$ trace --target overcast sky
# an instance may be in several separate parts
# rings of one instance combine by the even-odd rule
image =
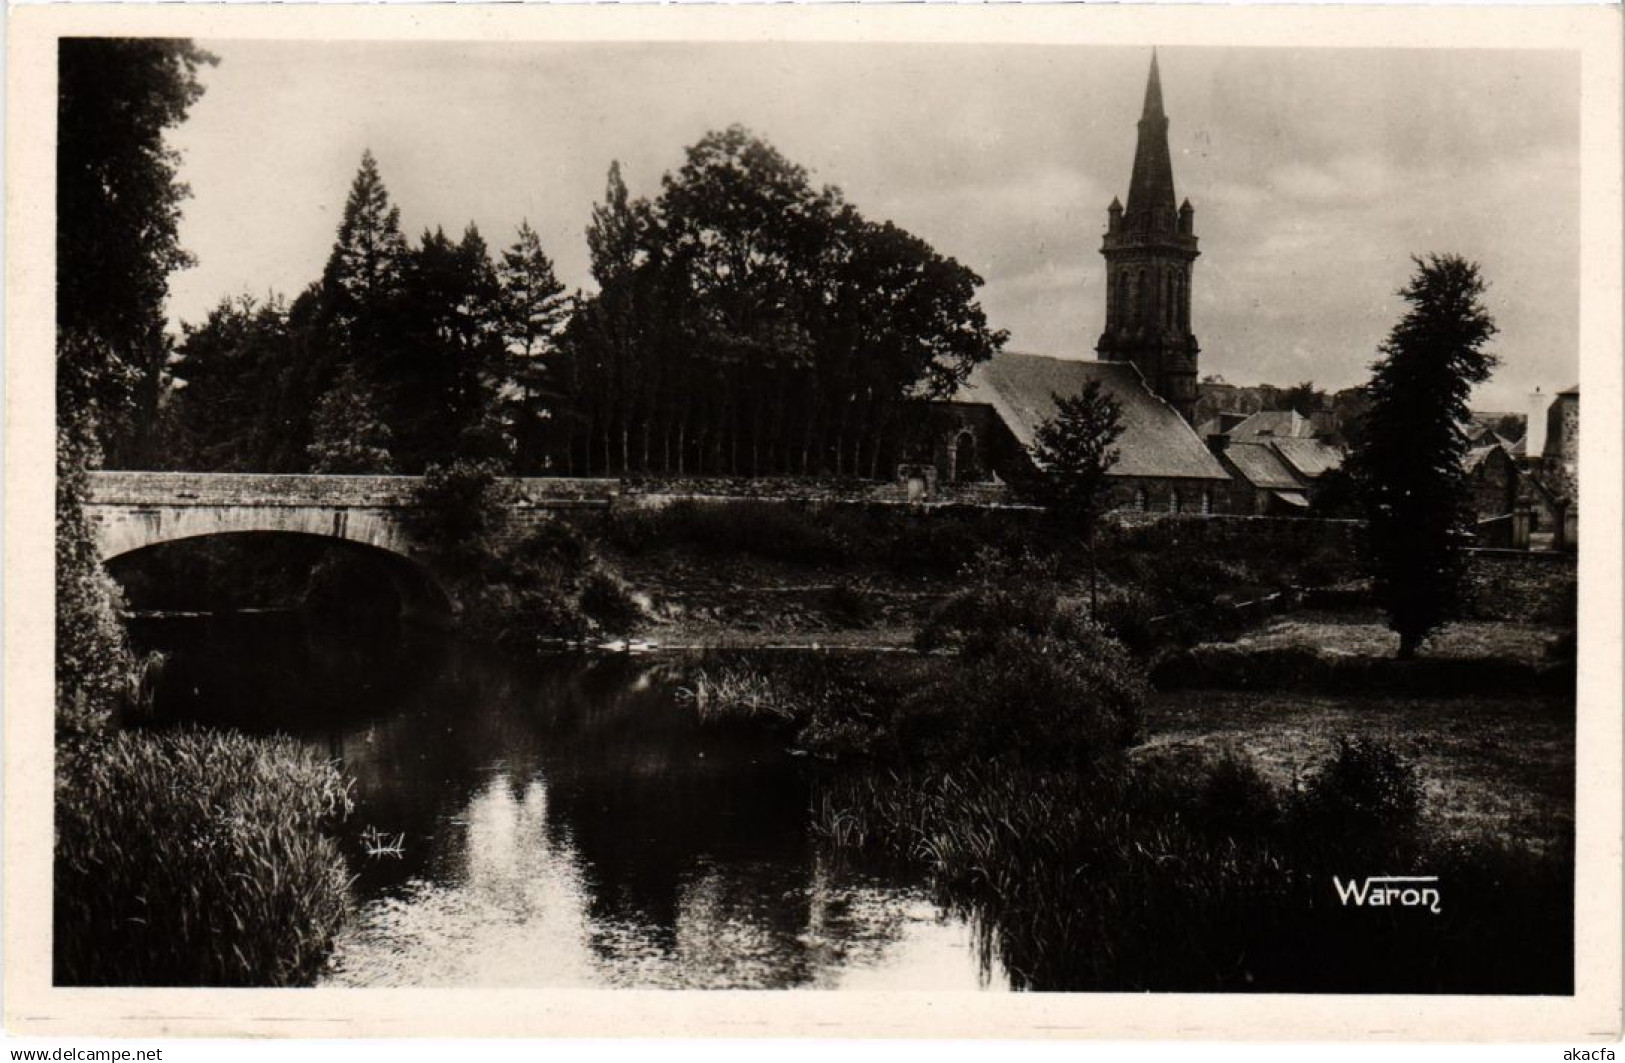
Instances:
[[[619,159],[634,194],[657,194],[659,179],[706,130],[742,122],[852,200],[869,218],[893,220],[981,274],[990,323],[1010,331],[1010,349],[1091,358],[1104,314],[1101,243],[1108,202],[1126,193],[1150,49],[1024,46],[331,44],[203,41],[222,61],[202,74],[207,92],[171,141],[185,153],[182,176],[192,187],[180,235],[200,264],[172,278],[171,318],[198,321],[223,294],[276,290],[292,296],[321,273],[363,148],[371,147],[409,236],[438,224],[456,234],[472,219],[495,249],[528,217],[569,287],[588,284],[584,228],[611,159]],[[1178,194],[1193,201],[1202,251],[1194,283],[1193,327],[1203,348],[1200,370],[1236,383],[1358,384],[1397,314],[1412,252],[1456,252],[1480,261],[1488,279],[1502,367],[1474,399],[1480,409],[1522,409],[1528,391],[1561,389],[1578,379],[1578,59],[1557,52],[1169,48],[1159,54]]]

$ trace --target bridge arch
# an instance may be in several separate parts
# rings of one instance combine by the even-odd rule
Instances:
[[[135,555],[152,548],[173,543],[205,541],[211,539],[294,538],[318,542],[370,560],[388,581],[397,598],[402,618],[437,624],[447,623],[456,612],[455,603],[442,582],[429,565],[419,558],[369,541],[337,535],[260,527],[244,529],[216,529],[197,531],[170,531],[165,534],[126,537],[100,543],[104,565]]]

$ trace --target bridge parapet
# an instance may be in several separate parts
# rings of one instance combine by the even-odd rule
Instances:
[[[422,478],[405,476],[166,472],[100,470],[89,475],[89,501],[91,505],[112,506],[219,507],[224,506],[354,508],[412,508]],[[595,503],[606,504],[620,493],[619,480],[576,478],[509,478],[518,507]]]

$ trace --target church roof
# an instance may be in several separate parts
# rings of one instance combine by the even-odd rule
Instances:
[[[1071,396],[1079,393],[1090,380],[1097,381],[1120,404],[1123,433],[1115,444],[1120,457],[1108,474],[1114,477],[1228,479],[1227,473],[1181,416],[1148,388],[1132,363],[1068,359],[1004,352],[977,366],[955,395],[954,401],[990,404],[1021,445],[1031,448],[1037,427],[1056,412],[1053,395]]]
[[[1271,443],[1238,441],[1228,444],[1221,452],[1241,477],[1257,488],[1272,490],[1299,490],[1304,486],[1303,481],[1295,475]]]

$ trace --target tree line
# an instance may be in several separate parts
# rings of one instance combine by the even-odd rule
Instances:
[[[363,154],[323,275],[290,302],[278,295],[225,297],[201,322],[188,323],[145,362],[136,413],[112,427],[109,465],[230,471],[412,474],[459,459],[486,462],[518,475],[888,475],[895,462],[921,445],[926,400],[944,397],[1005,342],[976,302],[981,277],[892,223],[867,220],[835,187],[815,187],[808,173],[748,130],[735,126],[703,136],[652,199],[633,197],[614,163],[585,233],[596,291],[567,293],[534,229],[522,222],[511,244],[494,254],[472,223],[455,239],[436,227],[409,241],[371,153]]]

